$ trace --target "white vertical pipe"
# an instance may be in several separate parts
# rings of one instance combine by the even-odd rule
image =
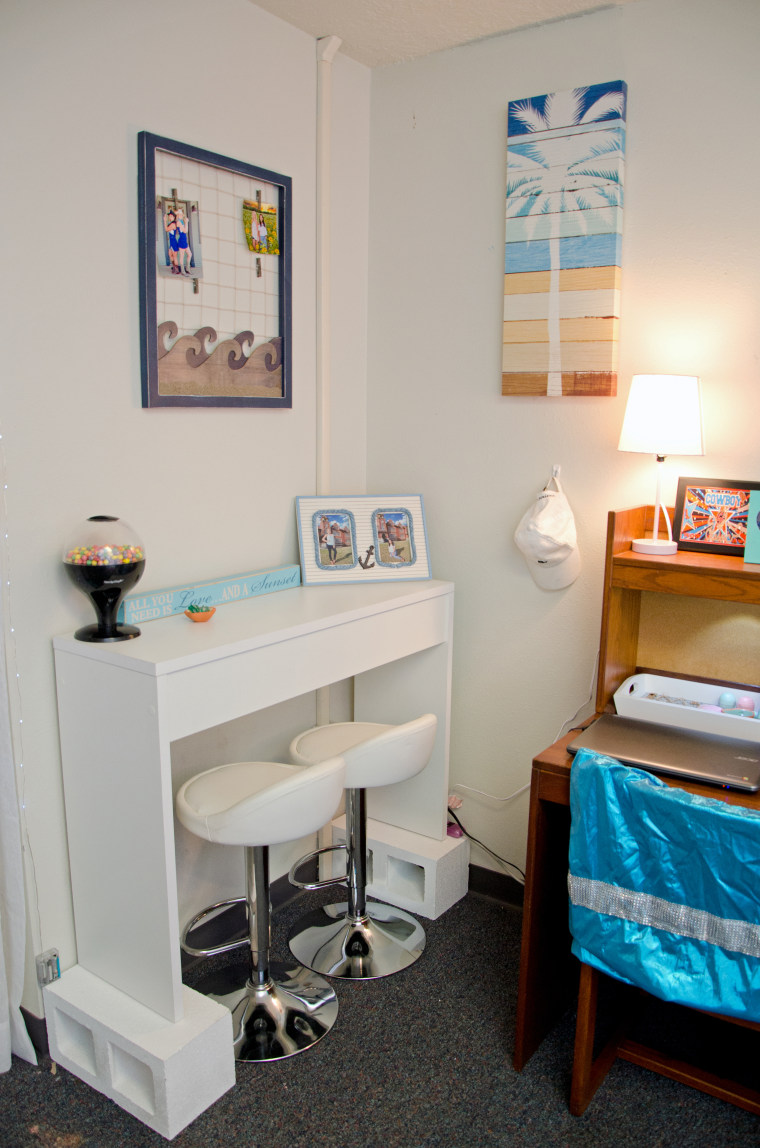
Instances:
[[[331,417],[330,396],[331,324],[330,294],[331,278],[330,243],[331,237],[331,126],[332,104],[332,61],[342,42],[336,35],[317,39],[316,205],[316,494],[329,495],[331,487],[331,438],[330,431]],[[316,691],[316,721],[319,726],[330,721],[330,687],[324,687]]]
[[[342,42],[336,35],[317,39],[317,127],[316,150],[316,258],[317,273],[316,294],[316,386],[317,390],[316,417],[316,493],[323,495],[330,494],[331,478],[330,453],[331,442],[330,427],[330,382],[331,324],[330,301],[331,269],[330,249],[331,231],[331,131],[332,99],[332,61]]]

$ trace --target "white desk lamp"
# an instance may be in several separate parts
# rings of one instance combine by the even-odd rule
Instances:
[[[662,464],[666,455],[700,455],[704,453],[702,431],[699,379],[694,376],[662,375],[635,375],[632,379],[618,449],[622,451],[655,454],[657,464],[657,479],[652,538],[637,539],[632,542],[632,550],[653,555],[673,554],[677,551],[667,510],[662,504],[661,489]],[[658,538],[661,506],[666,519],[668,540]]]

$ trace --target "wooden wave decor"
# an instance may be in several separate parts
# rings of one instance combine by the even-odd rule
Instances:
[[[158,388],[161,395],[220,396],[237,397],[275,397],[283,393],[282,365],[283,361],[282,340],[279,336],[253,347],[254,333],[248,330],[238,333],[234,337],[220,340],[215,328],[204,326],[191,335],[178,336],[178,325],[170,320],[158,325]]]

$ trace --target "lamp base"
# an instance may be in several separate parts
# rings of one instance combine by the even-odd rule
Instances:
[[[671,555],[677,552],[677,543],[666,539],[643,538],[634,540],[631,542],[631,549],[635,552],[658,556]]]

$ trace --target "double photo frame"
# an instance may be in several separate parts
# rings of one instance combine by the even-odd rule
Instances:
[[[342,582],[367,582],[429,579],[431,575],[423,501],[420,495],[310,496],[296,498],[299,542],[303,585],[315,585]]]

